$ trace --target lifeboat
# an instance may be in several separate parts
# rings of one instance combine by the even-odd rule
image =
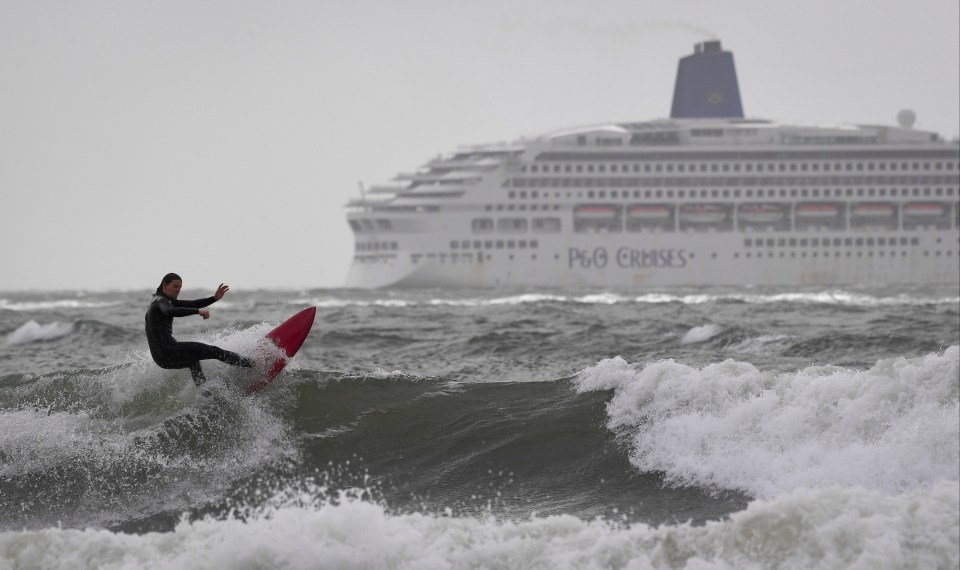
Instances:
[[[915,218],[935,218],[942,217],[946,211],[942,204],[934,203],[909,203],[904,206],[904,215]]]
[[[796,215],[798,219],[832,219],[837,217],[840,212],[838,205],[834,204],[819,204],[813,203],[811,204],[801,204],[797,206]]]
[[[680,213],[680,219],[684,222],[698,224],[714,224],[722,222],[726,219],[727,215],[726,210],[722,206],[710,204],[704,205],[687,205],[681,206]]]
[[[895,212],[893,205],[885,203],[865,203],[855,205],[852,211],[852,215],[857,218],[868,218],[872,219],[893,217]]]
[[[669,218],[672,210],[668,206],[654,205],[645,205],[643,206],[634,206],[628,209],[628,215],[631,219],[656,221],[665,220]]]
[[[739,207],[738,214],[741,221],[749,223],[774,223],[783,219],[786,213],[783,206],[776,204],[744,204]]]
[[[575,208],[575,216],[580,219],[605,220],[616,218],[617,214],[616,208],[609,206],[579,206]]]

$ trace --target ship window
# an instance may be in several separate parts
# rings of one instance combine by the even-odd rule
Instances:
[[[497,230],[504,232],[524,232],[527,228],[527,220],[524,218],[502,218],[497,221]]]
[[[509,249],[514,249],[515,247],[515,241],[511,240],[508,240],[506,244],[506,247]]]
[[[530,241],[530,247],[533,248],[538,248],[538,240],[534,240]]]
[[[487,241],[484,241],[484,248],[487,249],[491,249],[493,246],[493,241],[489,240],[485,240]]]
[[[482,247],[482,242],[480,241],[474,241],[473,244],[473,248],[476,249],[481,249]]]
[[[497,240],[495,243],[496,250],[497,249],[503,249],[504,245],[504,241],[502,240]]]
[[[527,247],[527,243],[526,240],[519,240],[518,243],[518,247],[522,249],[524,249]]]
[[[494,227],[493,220],[488,218],[476,218],[478,219],[473,219],[471,224],[472,230],[476,233],[487,233],[492,231]]]
[[[453,249],[458,249],[459,247],[459,242],[455,241],[451,241],[450,244],[450,248]]]
[[[559,233],[561,230],[561,220],[558,218],[534,218],[532,222],[532,228],[534,232],[541,233]]]

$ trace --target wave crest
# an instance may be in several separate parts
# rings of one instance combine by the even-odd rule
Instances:
[[[697,369],[668,359],[637,369],[618,356],[581,372],[575,380],[579,392],[612,389],[616,392],[607,406],[608,426],[631,444],[630,462],[642,471],[662,471],[672,483],[742,491],[766,499],[798,488],[837,485],[860,486],[893,494],[927,486],[942,480],[960,481],[960,347],[954,346],[941,353],[918,358],[883,359],[866,371],[833,366],[813,366],[794,373],[762,372],[751,364],[729,360]]]

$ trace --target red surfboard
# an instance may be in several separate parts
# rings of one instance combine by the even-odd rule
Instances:
[[[310,307],[294,315],[282,323],[264,337],[270,340],[279,348],[281,353],[271,365],[263,379],[251,385],[244,391],[244,395],[249,395],[262,389],[266,386],[283,370],[287,363],[297,352],[303,344],[311,329],[315,317],[316,307]]]

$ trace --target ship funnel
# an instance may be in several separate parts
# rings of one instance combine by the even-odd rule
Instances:
[[[671,118],[743,118],[743,112],[732,53],[722,50],[720,41],[713,40],[695,44],[694,54],[682,58],[679,62],[671,113]]]

